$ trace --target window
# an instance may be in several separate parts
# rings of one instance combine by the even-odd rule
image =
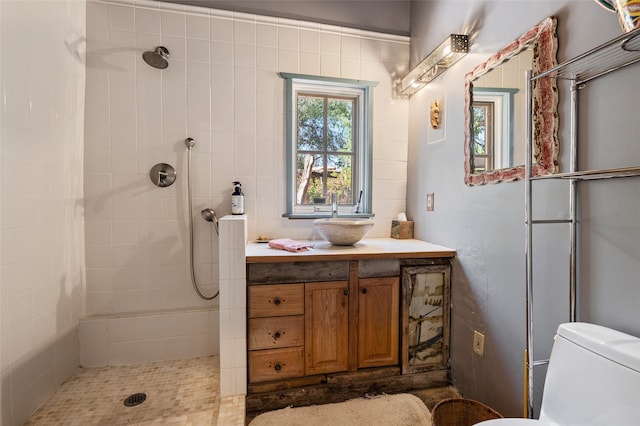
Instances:
[[[473,101],[473,164],[475,172],[483,172],[489,170],[493,170],[494,125],[494,120],[493,120],[495,104],[492,102],[487,102]]]
[[[511,167],[517,165],[518,152],[514,152],[514,124],[516,116],[514,114],[514,97],[519,89],[488,88],[482,87],[478,88],[474,87],[473,92],[473,165],[475,173],[484,172]]]
[[[372,116],[372,97],[371,88],[375,83],[350,80],[283,74],[286,81],[287,105],[287,209],[286,217],[315,217],[331,215],[332,193],[337,195],[339,215],[371,215]]]

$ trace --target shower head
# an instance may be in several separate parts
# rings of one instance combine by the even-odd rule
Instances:
[[[169,52],[167,48],[163,46],[157,46],[154,51],[148,51],[144,52],[142,56],[144,61],[149,65],[155,68],[160,69],[164,69],[168,67],[168,63],[167,59],[170,57]]]
[[[206,208],[201,211],[201,215],[203,219],[209,222],[216,222],[217,220],[216,214],[214,210],[211,208]]]

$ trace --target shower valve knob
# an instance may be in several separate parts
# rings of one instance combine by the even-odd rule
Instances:
[[[164,163],[158,163],[151,168],[150,175],[150,179],[156,186],[161,187],[167,187],[171,185],[175,182],[176,178],[176,173],[175,169],[171,165]]]

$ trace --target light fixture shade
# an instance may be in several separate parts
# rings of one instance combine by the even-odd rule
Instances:
[[[469,47],[468,40],[468,36],[463,34],[452,34],[446,39],[414,68],[409,74],[402,79],[402,93],[410,95],[414,94],[431,81],[468,53]]]

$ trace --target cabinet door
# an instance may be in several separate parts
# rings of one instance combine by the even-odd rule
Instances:
[[[399,277],[388,277],[386,278],[371,278],[359,280],[358,311],[358,368],[394,365],[398,364],[399,358]]]
[[[418,372],[442,368],[446,368],[449,354],[450,276],[450,266],[436,265],[434,266],[415,266],[402,268],[402,297],[403,301],[402,326],[403,331],[402,356],[402,373]]]
[[[349,340],[348,328],[349,324],[349,281],[337,281],[335,282],[328,282],[306,283],[305,288],[305,373],[309,375],[343,371],[348,370]]]

